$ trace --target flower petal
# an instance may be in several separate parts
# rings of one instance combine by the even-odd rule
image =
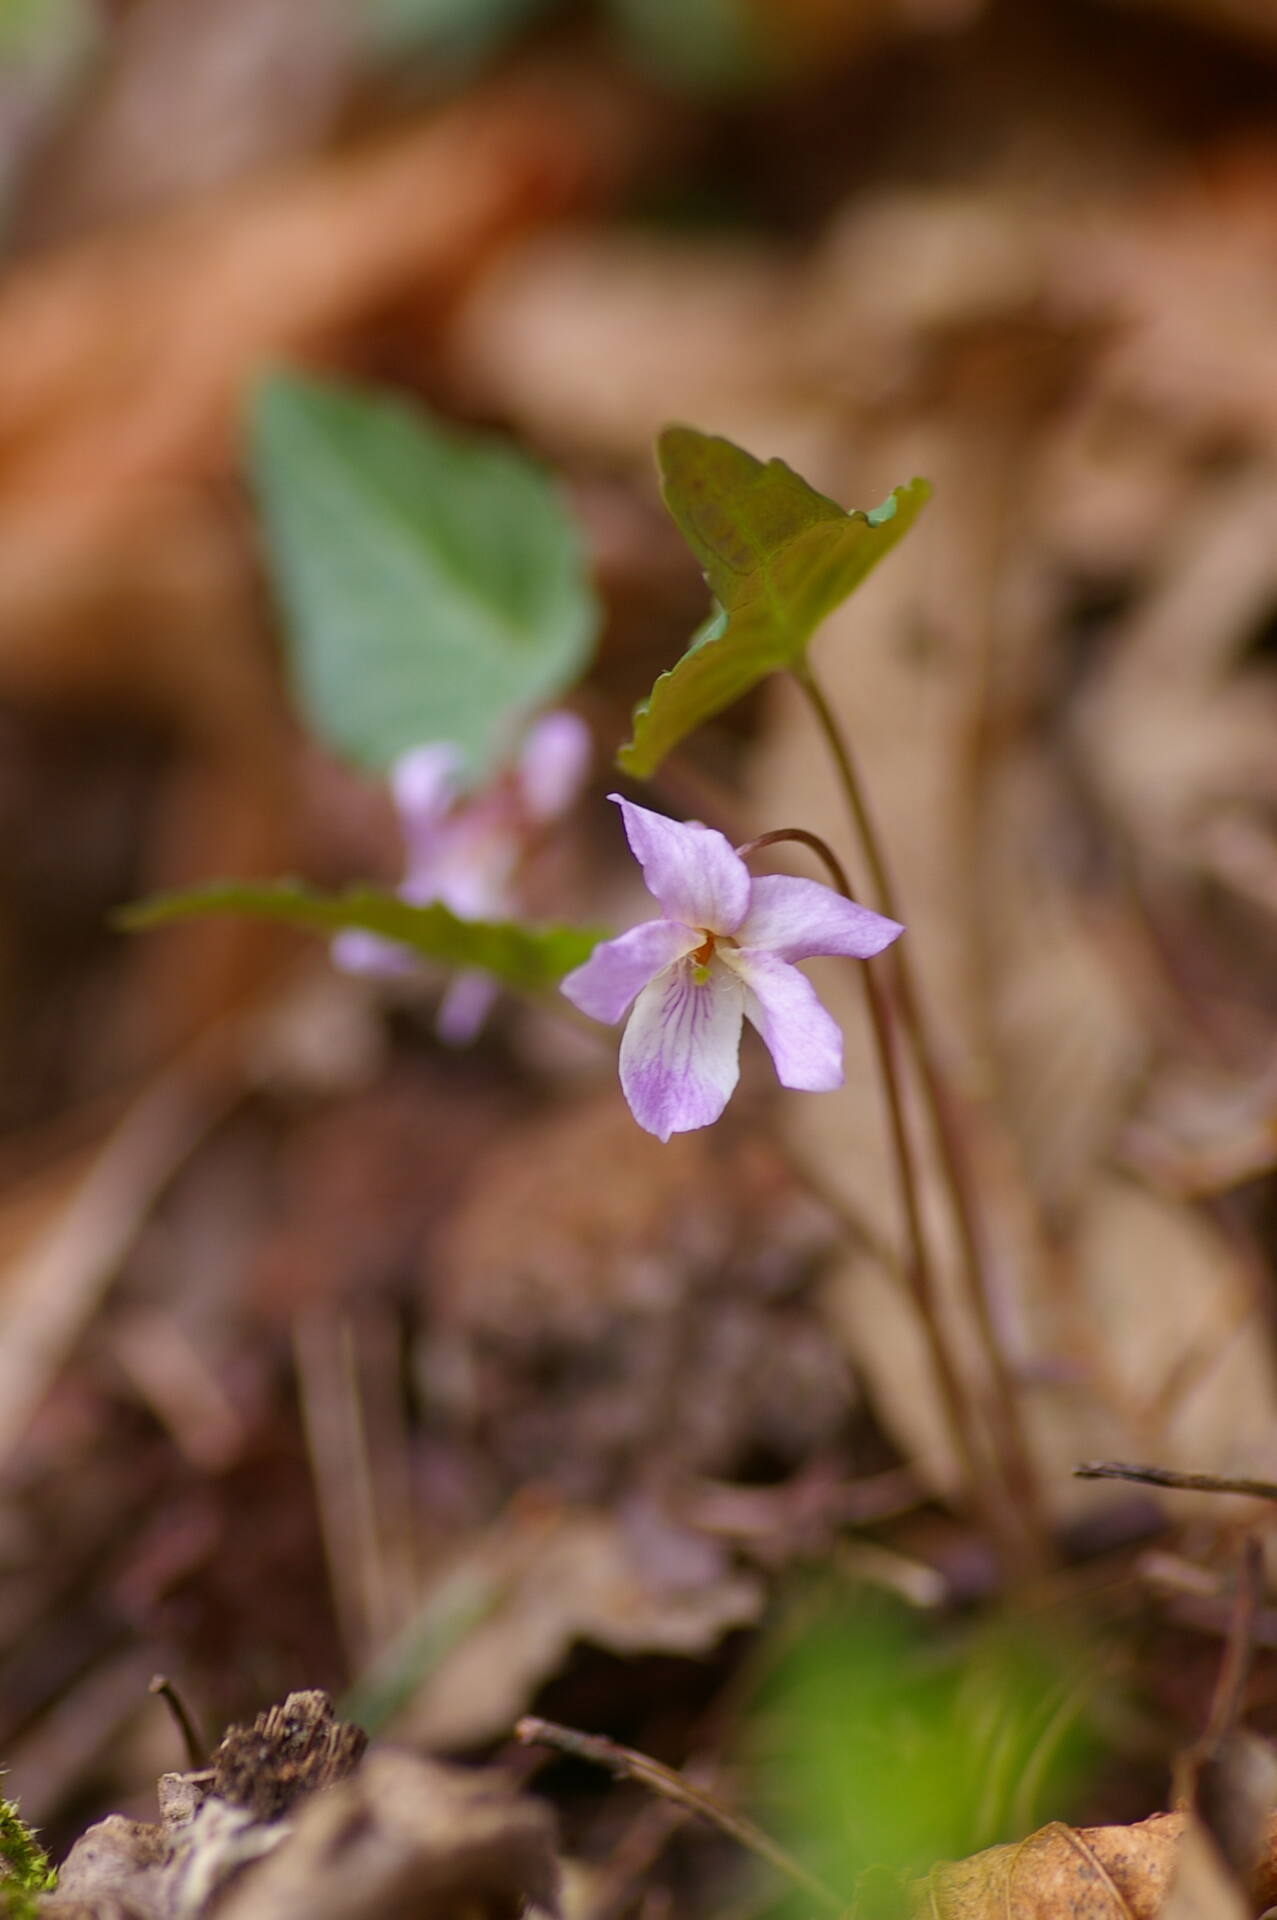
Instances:
[[[793,966],[769,953],[741,949],[725,957],[746,986],[745,1013],[768,1047],[782,1085],[794,1089],[816,1092],[834,1090],[843,1084],[843,1042],[840,1028],[821,1003],[810,981]]]
[[[614,795],[608,796],[620,806],[629,844],[644,873],[645,882],[669,918],[719,934],[733,934],[745,916],[750,900],[750,872],[722,833],[697,823],[680,823]]]
[[[330,943],[329,954],[333,964],[343,972],[390,980],[409,976],[420,971],[420,963],[412,949],[360,928],[347,928],[336,934]]]
[[[451,981],[439,1006],[435,1026],[437,1037],[447,1045],[464,1046],[476,1038],[499,994],[497,983],[490,975],[474,971],[468,971],[459,974]]]
[[[698,945],[697,933],[671,920],[645,922],[614,939],[600,944],[588,960],[565,977],[560,989],[577,1008],[594,1018],[611,1023],[619,1020],[632,1000],[663,970]]]
[[[788,876],[760,876],[753,881],[748,911],[735,933],[741,948],[766,950],[789,962],[820,955],[868,958],[883,950],[904,931],[900,924],[851,901],[819,882]]]
[[[547,823],[561,816],[574,802],[589,772],[592,747],[590,731],[579,715],[563,709],[542,716],[528,731],[518,758],[518,777],[524,806],[533,823]]]
[[[459,749],[452,742],[440,741],[417,747],[399,757],[391,768],[389,782],[411,859],[422,841],[428,842],[458,796],[463,759]]]
[[[461,919],[480,921],[497,921],[515,916],[516,905],[512,884],[518,861],[518,842],[495,824],[489,832],[480,819],[450,820],[440,832],[430,859],[413,868],[398,893],[411,904],[426,905],[439,900]]]
[[[684,960],[666,969],[645,987],[634,1007],[619,1050],[621,1085],[635,1118],[644,1129],[667,1141],[672,1133],[693,1130],[713,1123],[721,1114],[737,1082],[744,995],[740,981],[722,967],[711,965],[707,980],[697,983],[691,963]]]

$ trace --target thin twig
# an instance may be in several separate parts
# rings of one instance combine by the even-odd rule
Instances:
[[[207,1750],[199,1738],[191,1715],[184,1701],[174,1685],[165,1675],[157,1674],[148,1682],[147,1693],[163,1699],[177,1727],[186,1753],[189,1769],[198,1771],[205,1767],[207,1760]]]
[[[922,1220],[916,1169],[905,1118],[903,1094],[893,1033],[890,1003],[868,961],[860,966],[881,1082],[883,1087],[901,1205],[910,1251],[905,1270],[972,1498],[978,1504],[985,1498],[988,1480],[977,1453],[962,1384],[942,1332],[938,1298]],[[837,889],[850,901],[856,900],[845,871],[833,852],[820,836],[801,828],[786,828],[763,834],[736,849],[742,859],[775,844],[793,842],[806,846],[823,862]]]
[[[1243,1536],[1235,1594],[1225,1644],[1205,1727],[1200,1737],[1178,1757],[1174,1771],[1174,1804],[1195,1808],[1213,1829],[1217,1824],[1200,1802],[1219,1784],[1219,1767],[1241,1722],[1246,1684],[1254,1656],[1257,1623],[1263,1599],[1264,1564],[1262,1546],[1254,1533]]]
[[[845,1914],[847,1904],[752,1822],[732,1812],[680,1774],[645,1755],[602,1736],[588,1734],[533,1716],[525,1716],[516,1724],[516,1736],[524,1745],[541,1744],[609,1771],[615,1777],[633,1780],[680,1808],[711,1823],[833,1912]]]
[[[1238,1495],[1277,1502],[1277,1483],[1251,1478],[1221,1476],[1209,1473],[1183,1472],[1163,1467],[1115,1462],[1085,1462],[1072,1469],[1074,1477],[1093,1479],[1117,1479],[1179,1490]]]
[[[907,952],[896,946],[890,957],[902,1018],[911,1041],[931,1119],[962,1252],[962,1273],[994,1387],[993,1411],[1010,1492],[1029,1519],[1039,1549],[1045,1536],[1040,1492],[1024,1429],[1016,1384],[995,1323],[988,1288],[976,1198],[964,1148],[955,1120],[951,1099],[922,1010]],[[864,855],[879,909],[894,920],[902,918],[892,876],[844,734],[810,668],[805,664],[791,670],[810,706],[827,746]]]
[[[1255,1626],[1263,1598],[1263,1553],[1259,1539],[1253,1533],[1243,1536],[1233,1614],[1207,1722],[1198,1750],[1199,1759],[1216,1753],[1240,1723],[1246,1682],[1254,1654]]]
[[[594,1881],[587,1906],[583,1910],[582,1920],[612,1920],[617,1916],[634,1910],[636,1889],[656,1865],[673,1835],[683,1827],[690,1816],[687,1811],[663,1799],[656,1798],[644,1802],[638,1816],[611,1846],[607,1861]]]

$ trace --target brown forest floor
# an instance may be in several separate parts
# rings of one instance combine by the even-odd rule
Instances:
[[[1238,1531],[1263,1510],[1072,1481],[1074,1461],[1113,1456],[1226,1473],[1277,1474],[1273,1179],[1277,1137],[1277,12],[1264,0],[894,0],[747,6],[784,55],[748,88],[699,88],[623,52],[591,8],[555,10],[451,85],[425,57],[384,59],[308,0],[116,0],[88,65],[21,75],[0,115],[9,251],[0,322],[0,1762],[56,1853],[105,1810],[151,1817],[155,1776],[181,1759],[147,1679],[164,1670],[216,1730],[299,1687],[325,1687],[381,1735],[449,1756],[507,1758],[513,1721],[530,1709],[622,1740],[731,1789],[741,1682],[783,1600],[812,1575],[889,1586],[943,1618],[1020,1595],[1038,1621],[1100,1612],[1137,1706],[1114,1720],[1070,1818],[1131,1820],[1167,1803],[1172,1759],[1202,1732],[1231,1615]],[[893,1279],[888,1178],[859,1007],[846,988],[850,1094],[778,1098],[757,1058],[724,1125],[661,1148],[631,1124],[609,1049],[513,1006],[464,1054],[434,1042],[428,1000],[382,1002],[298,939],[224,922],[137,940],[109,930],[111,908],[147,890],[229,872],[394,877],[394,832],[382,802],[305,741],[288,707],[241,462],[240,400],[254,371],[283,358],[382,381],[523,441],[563,473],[588,535],[608,625],[583,704],[599,736],[598,779],[542,880],[560,913],[625,921],[632,902],[603,792],[625,715],[700,619],[704,590],[658,503],[650,442],[675,417],[782,456],[839,499],[870,505],[914,471],[937,484],[927,521],[824,642],[829,681],[860,742],[991,1220],[998,1327],[1028,1426],[1048,1570],[1023,1584],[963,1486],[917,1331]],[[560,1810],[579,1914],[750,1911],[728,1843],[655,1825],[642,1792],[559,1762],[536,1777]],[[752,700],[671,767],[657,803],[760,830],[792,822],[847,840],[803,718],[783,697]],[[1277,1729],[1277,1615],[1262,1604],[1247,1705],[1254,1726]]]

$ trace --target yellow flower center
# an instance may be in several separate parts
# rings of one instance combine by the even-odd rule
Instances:
[[[688,956],[692,965],[692,978],[695,985],[702,986],[708,984],[710,977],[710,970],[717,946],[721,943],[733,947],[738,943],[726,936],[720,937],[705,929],[701,929],[705,936],[703,942]]]

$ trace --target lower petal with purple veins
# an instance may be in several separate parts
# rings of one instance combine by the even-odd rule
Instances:
[[[622,1089],[638,1124],[661,1139],[712,1124],[722,1113],[739,1077],[739,1046],[745,996],[742,982],[726,968],[712,963],[704,980],[697,981],[691,961],[684,959],[667,968],[645,987],[635,1003],[619,1052]]]
[[[744,1012],[769,1048],[781,1084],[794,1090],[829,1091],[843,1085],[843,1042],[840,1028],[821,1003],[810,981],[795,967],[769,953],[743,949],[731,953],[728,960],[746,988]]]

